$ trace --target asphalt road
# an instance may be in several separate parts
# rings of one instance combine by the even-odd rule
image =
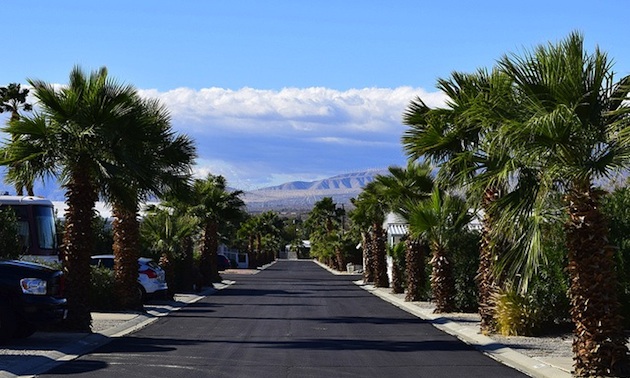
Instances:
[[[333,275],[310,261],[281,261],[256,275],[223,276],[236,281],[234,285],[170,315],[133,334],[119,338],[89,354],[55,368],[42,376],[137,377],[328,377],[432,377],[520,377],[524,375],[495,361],[429,324],[368,293],[352,283],[355,277]]]

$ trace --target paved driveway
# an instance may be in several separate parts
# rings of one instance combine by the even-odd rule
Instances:
[[[170,315],[135,333],[115,340],[92,353],[58,367],[43,376],[137,377],[346,377],[520,377],[525,376],[489,358],[453,337],[443,333],[429,324],[366,292],[351,282],[358,277],[334,276],[311,261],[280,261],[257,275],[225,277],[237,281],[234,285]]]

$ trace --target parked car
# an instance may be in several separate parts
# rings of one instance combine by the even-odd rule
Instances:
[[[224,270],[232,268],[230,267],[232,266],[230,261],[226,256],[222,255],[219,254],[218,257],[217,262],[218,260],[218,270]]]
[[[165,272],[152,258],[140,257],[138,260],[138,291],[144,301],[151,298],[165,298],[168,288],[165,278]],[[110,269],[114,269],[114,255],[111,254],[107,255],[97,255],[91,256],[91,265],[103,267]]]
[[[67,317],[67,303],[63,295],[63,273],[59,270],[53,269],[43,265],[29,262],[13,260],[0,260],[0,342],[12,338],[23,338],[32,335],[39,326],[58,323]]]

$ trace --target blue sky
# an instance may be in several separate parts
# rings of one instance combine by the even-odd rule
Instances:
[[[405,129],[400,118],[408,102],[418,95],[436,107],[443,103],[443,96],[435,90],[436,79],[457,71],[470,72],[482,67],[490,67],[505,53],[520,53],[539,44],[558,41],[576,29],[584,34],[588,51],[598,46],[616,61],[615,70],[619,76],[630,74],[630,54],[627,41],[627,16],[630,6],[626,1],[460,1],[292,0],[240,1],[182,0],[176,1],[148,0],[93,2],[70,0],[42,1],[11,1],[3,4],[4,43],[0,57],[0,86],[33,78],[60,84],[66,83],[71,68],[76,64],[89,71],[106,65],[110,75],[139,89],[143,95],[159,98],[171,111],[174,129],[195,139],[199,156],[194,171],[201,176],[209,173],[225,175],[230,185],[246,190],[297,180],[309,181],[348,172],[406,164],[399,140]]]

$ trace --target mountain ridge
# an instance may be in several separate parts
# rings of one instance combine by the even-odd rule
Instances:
[[[387,169],[369,169],[361,171],[340,174],[323,179],[311,181],[293,181],[278,185],[244,191],[242,197],[246,205],[247,211],[252,212],[277,211],[278,212],[309,211],[315,203],[325,197],[331,197],[336,204],[351,207],[351,199],[357,197],[364,187],[378,175],[387,173]],[[64,191],[52,178],[44,183],[35,183],[35,194],[59,203],[65,201]],[[14,193],[14,189],[7,185],[0,185],[0,192]]]
[[[336,175],[328,178],[311,181],[293,181],[274,186],[266,187],[254,190],[252,192],[261,191],[286,190],[316,190],[339,189],[361,189],[368,183],[378,174],[383,174],[387,171],[383,169],[372,169],[363,171],[354,172]]]
[[[372,169],[363,171],[340,174],[324,179],[312,181],[295,181],[277,185],[244,192],[243,198],[249,212],[260,212],[272,210],[282,212],[303,211],[310,210],[316,202],[325,197],[331,197],[337,205],[352,206],[351,199],[356,198],[366,185],[374,180],[377,175],[386,173],[387,169]]]

